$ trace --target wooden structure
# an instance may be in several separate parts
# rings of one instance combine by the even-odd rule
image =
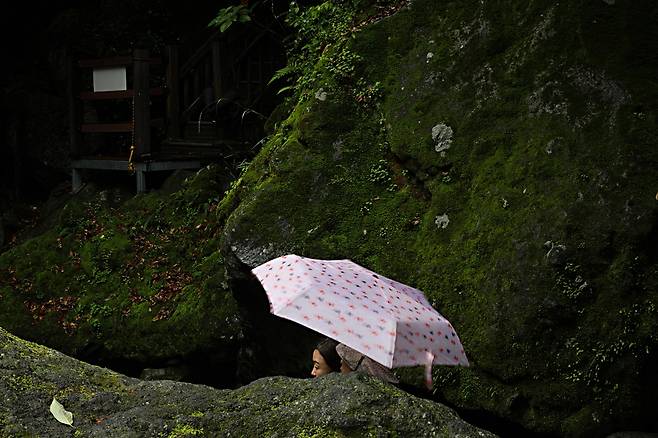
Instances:
[[[283,63],[282,49],[266,30],[235,26],[236,30],[223,34],[216,32],[181,64],[182,48],[170,46],[162,59],[150,56],[147,50],[135,50],[131,56],[86,60],[71,66],[69,78],[72,183],[74,192],[82,186],[82,171],[95,170],[133,172],[136,176],[137,192],[146,191],[148,172],[198,168],[208,162],[220,160],[236,160],[248,153],[261,137],[265,117],[273,108],[275,100],[267,88],[268,79]],[[91,73],[95,68],[124,67],[129,71],[126,90],[106,91],[89,90]]]

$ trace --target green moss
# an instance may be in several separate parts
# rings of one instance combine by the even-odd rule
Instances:
[[[547,2],[447,3],[416,1],[410,7],[339,42],[325,51],[326,58],[351,59],[351,78],[325,66],[325,56],[315,59],[303,82],[309,91],[277,132],[278,136],[252,164],[233,200],[237,207],[227,220],[228,237],[233,245],[273,249],[276,254],[299,252],[310,257],[347,258],[424,290],[433,305],[456,326],[474,367],[440,374],[441,390],[457,405],[490,410],[539,431],[559,431],[567,423],[570,434],[582,436],[599,427],[591,415],[577,414],[583,405],[593,406],[602,399],[628,400],[614,385],[633,386],[615,362],[639,370],[649,359],[657,338],[649,333],[657,327],[648,301],[655,302],[655,250],[640,242],[646,238],[655,243],[655,194],[641,188],[653,185],[649,164],[657,158],[650,142],[656,132],[646,124],[655,119],[655,105],[650,103],[656,88],[645,76],[625,73],[597,55],[590,40],[574,38],[573,28],[593,37],[597,32],[581,19],[582,5]],[[589,11],[617,32],[639,17],[610,15],[603,4]],[[453,130],[450,147],[438,153],[431,131],[442,123]],[[356,99],[370,83],[383,86],[375,104],[363,108]],[[630,51],[624,37],[610,50]],[[648,87],[648,93],[627,94],[641,85]],[[314,97],[320,87],[327,93],[325,101]],[[437,218],[448,218],[447,227],[440,227]],[[631,115],[633,104],[643,109]]]
[[[167,438],[179,438],[191,436],[203,436],[204,432],[203,428],[196,428],[190,425],[184,424],[177,424],[171,432],[167,436]]]
[[[342,433],[333,429],[316,426],[293,432],[295,437],[300,438],[325,438],[323,437],[332,438],[342,438],[346,436]]]
[[[6,377],[6,382],[13,390],[20,391],[56,392],[56,386],[52,384],[45,383],[41,381],[35,380],[33,376],[21,375],[13,375]]]
[[[63,210],[58,227],[15,248],[0,256],[0,291],[5,305],[0,312],[0,324],[13,331],[73,354],[94,344],[101,344],[107,359],[131,357],[138,360],[185,355],[202,347],[207,339],[229,339],[237,333],[237,307],[228,290],[221,256],[218,252],[218,227],[212,218],[218,202],[218,187],[222,187],[222,172],[213,166],[199,172],[187,182],[181,190],[172,194],[156,193],[138,196],[122,205],[112,205],[100,194],[88,194],[71,200]],[[189,327],[189,333],[171,329],[180,326]]]

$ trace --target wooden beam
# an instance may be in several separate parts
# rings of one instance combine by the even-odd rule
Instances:
[[[146,190],[146,172],[139,168],[135,170],[136,182],[136,189],[137,193],[144,193]]]
[[[150,122],[149,71],[149,54],[148,50],[136,49],[133,56],[133,74],[134,102],[134,132],[136,157],[138,161],[143,155],[150,154],[151,150]]]
[[[144,172],[162,171],[180,169],[192,169],[201,167],[200,160],[187,160],[177,160],[155,161],[135,163],[135,169]],[[119,159],[107,159],[84,158],[72,161],[71,166],[74,169],[110,170],[124,171],[128,171],[128,161]]]
[[[78,63],[79,67],[84,68],[106,67],[125,66],[129,66],[133,64],[133,56],[122,56],[120,57],[104,58],[96,59],[92,59],[80,60]],[[159,58],[152,58],[146,57],[143,61],[152,64],[159,64],[163,61]]]
[[[7,122],[7,138],[8,144],[13,160],[13,168],[12,166],[13,174],[13,192],[17,199],[20,199],[21,193],[21,177],[22,171],[21,152],[23,149],[19,143],[19,138],[20,122],[16,115],[10,115]]]
[[[79,60],[78,63],[79,67],[84,68],[104,67],[127,66],[131,65],[132,61],[132,57],[128,56],[124,56],[120,57],[104,58],[97,59],[93,59]]]
[[[134,97],[134,90],[130,89],[132,90],[114,91],[94,92],[90,91],[84,91],[79,93],[80,100],[102,100],[121,99],[125,99]],[[149,94],[152,96],[160,96],[164,95],[165,91],[162,87],[155,88],[150,88]]]
[[[212,71],[214,94],[215,99],[219,98],[223,95],[222,74],[221,51],[220,40],[215,40],[212,44]]]
[[[168,134],[169,138],[176,138],[180,136],[180,93],[179,70],[179,51],[177,46],[168,46],[167,83],[167,87],[169,92],[167,98],[167,106]]]
[[[78,69],[75,68],[73,60],[70,55],[67,55],[66,73],[67,81],[66,79],[69,126],[69,137],[71,156],[76,158],[81,152],[81,145],[79,129],[82,117],[82,109],[80,104],[75,98],[75,93],[78,88]]]
[[[72,169],[72,193],[77,193],[82,187],[82,177],[80,172],[79,169],[73,168]]]
[[[113,170],[128,171],[128,160],[107,159],[81,158],[81,159],[72,161],[71,166],[74,169],[86,169],[109,170]]]

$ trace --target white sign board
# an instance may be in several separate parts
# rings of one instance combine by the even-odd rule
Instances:
[[[127,90],[126,67],[106,67],[93,69],[93,84],[94,92],[113,91],[123,91]]]

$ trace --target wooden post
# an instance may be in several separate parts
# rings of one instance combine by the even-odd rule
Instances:
[[[22,169],[21,154],[20,156],[21,149],[19,145],[19,137],[20,123],[18,117],[14,115],[15,116],[10,116],[7,126],[9,147],[13,157],[13,193],[16,198],[20,200],[21,192],[21,177]]]
[[[75,65],[72,57],[67,55],[66,73],[67,81],[66,85],[67,87],[68,114],[69,118],[69,137],[71,152],[71,157],[78,158],[81,154],[80,134],[81,114],[81,107],[76,95],[79,90],[78,76],[79,70]]]
[[[196,104],[197,105],[202,107],[203,103],[201,100],[202,96],[201,96],[203,88],[202,84],[201,77],[200,65],[198,65],[191,71],[192,77],[192,99],[199,99]]]
[[[212,42],[212,69],[213,81],[214,95],[215,99],[219,99],[223,95],[222,82],[221,59],[221,48],[219,39]]]
[[[181,79],[182,84],[183,106],[184,110],[181,114],[185,113],[189,107],[193,99],[191,97],[190,82],[189,77],[185,77]],[[186,122],[189,118],[189,115],[185,120]]]
[[[74,167],[73,169],[72,167],[72,193],[78,193],[82,187],[82,179],[80,170]]]
[[[144,193],[146,190],[146,177],[144,169],[140,166],[138,164],[136,171],[136,189],[137,193]]]
[[[168,137],[172,138],[176,138],[180,137],[180,94],[179,71],[179,53],[178,46],[168,46],[167,85],[168,90],[167,101]]]
[[[149,64],[148,62],[149,54],[148,50],[136,49],[133,56],[134,74],[133,80],[134,98],[134,116],[135,154],[137,159],[150,155],[151,150],[150,125]]]

